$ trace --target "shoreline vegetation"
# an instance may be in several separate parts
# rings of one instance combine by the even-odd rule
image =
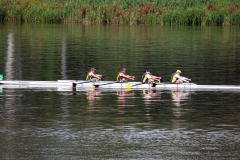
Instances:
[[[8,21],[13,22],[34,22],[57,23],[72,23],[95,24],[127,24],[134,25],[141,24],[164,25],[203,25],[201,26],[210,25],[240,25],[240,7],[239,0],[0,0],[0,22]]]

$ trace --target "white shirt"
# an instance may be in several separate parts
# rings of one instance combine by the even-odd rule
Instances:
[[[150,78],[153,76],[147,73],[146,76],[149,80]]]

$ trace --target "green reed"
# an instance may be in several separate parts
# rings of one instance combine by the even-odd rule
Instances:
[[[57,23],[55,22],[72,23],[83,23],[87,24],[94,23],[117,24],[151,24],[174,25],[239,25],[240,23],[239,17],[240,13],[240,6],[237,0],[161,0],[163,1],[155,0],[81,0],[73,0],[69,1],[63,0],[37,0],[33,1],[29,0],[2,0],[0,3],[0,21],[15,21],[38,22]]]

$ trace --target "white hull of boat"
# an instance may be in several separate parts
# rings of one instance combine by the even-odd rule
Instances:
[[[73,82],[76,82],[76,80],[66,80],[50,81],[21,81],[17,80],[15,81],[0,81],[0,84],[15,85],[55,85],[53,86],[60,85],[58,86],[64,85],[68,85],[68,86],[70,85],[71,86]],[[80,80],[79,82],[81,82]],[[83,80],[82,82],[84,82]]]
[[[151,86],[151,84],[142,84],[139,82],[119,83],[115,83],[112,81],[105,81],[97,82],[91,83],[93,82],[86,83],[86,81],[66,80],[59,80],[57,81],[0,81],[0,84],[2,84],[2,86],[14,86],[15,89],[18,85],[21,88],[25,86],[26,87],[72,87],[72,83],[77,83],[76,88],[98,88],[119,89],[129,89],[127,88],[136,89],[196,89],[217,90],[239,90],[240,92],[240,86],[228,85],[199,85],[192,83],[175,84],[159,83],[155,83],[158,84],[154,87]]]

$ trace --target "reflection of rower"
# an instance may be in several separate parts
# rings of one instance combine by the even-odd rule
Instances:
[[[191,97],[187,97],[191,94],[190,93],[188,90],[185,94],[182,90],[172,90],[172,97],[174,104],[176,107],[173,108],[174,113],[173,111],[173,113],[177,119],[173,119],[173,128],[176,129],[181,127],[181,124],[179,119],[181,116],[182,114],[181,109],[180,105],[181,106],[180,102],[182,99],[186,99]]]
[[[122,68],[120,72],[119,72],[117,76],[117,80],[115,81],[122,83],[127,83],[129,79],[134,80],[135,77],[133,76],[126,75],[125,73],[127,69],[123,68]]]
[[[143,97],[145,100],[145,104],[147,105],[151,104],[151,102],[157,101],[161,101],[159,99],[161,99],[161,93],[156,91],[157,90],[143,90]],[[154,99],[154,98],[158,98],[158,99]]]
[[[124,109],[126,106],[126,98],[129,97],[133,97],[134,96],[134,92],[130,92],[126,90],[125,91],[121,90],[119,91],[117,91],[118,98],[117,96],[118,101],[120,104],[118,108],[117,109],[119,113],[124,114]]]
[[[154,76],[151,74],[151,70],[147,69],[149,70],[145,71],[147,72],[143,74],[141,81],[143,83],[151,83],[155,81],[160,81],[161,77]]]
[[[129,92],[132,90],[119,90],[121,91],[117,91],[117,93],[118,97],[117,97],[120,103],[124,106],[125,106],[126,102],[126,95],[128,97],[132,97],[134,94],[134,92]]]
[[[174,72],[171,77],[171,83],[175,83],[178,84],[183,83],[183,81],[187,83],[190,83],[188,82],[192,80],[190,79],[189,79],[180,75],[182,72],[179,70],[177,70],[175,74]]]
[[[88,101],[90,106],[94,106],[94,104],[95,100],[100,99],[101,99],[101,92],[98,90],[92,89],[94,90],[88,91],[86,91],[86,93],[87,97],[86,97]]]
[[[183,90],[174,90],[176,91],[172,90],[172,101],[177,102],[173,105],[178,106],[182,105],[180,103],[180,101],[183,99],[189,99],[190,98],[189,95],[191,95],[189,91],[183,92]]]
[[[117,98],[120,103],[120,106],[123,108],[125,108],[126,103],[125,92],[121,90],[122,91],[118,91],[117,93],[118,97]]]
[[[101,80],[102,76],[102,75],[95,74],[95,70],[97,70],[95,68],[91,68],[89,73],[87,74],[86,81],[91,82],[93,82]]]

